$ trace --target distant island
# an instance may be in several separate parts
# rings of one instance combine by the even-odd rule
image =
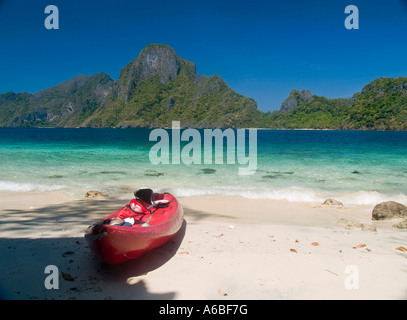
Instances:
[[[204,76],[197,74],[195,64],[178,56],[170,46],[159,44],[151,44],[143,49],[137,58],[122,69],[118,80],[114,80],[105,73],[98,73],[92,76],[80,75],[62,83],[34,94],[9,92],[0,95],[0,126],[7,127],[170,127],[173,120],[180,120],[183,127],[210,128],[240,128],[301,129],[407,130],[407,77],[393,78],[379,78],[366,85],[360,93],[355,93],[351,98],[331,99],[311,94],[308,90],[292,90],[288,98],[283,102],[279,111],[264,113],[257,109],[257,102],[235,92],[218,75]]]

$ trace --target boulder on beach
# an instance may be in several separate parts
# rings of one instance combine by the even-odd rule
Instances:
[[[106,198],[106,195],[98,191],[88,191],[85,196],[87,198]]]
[[[398,203],[394,201],[387,201],[389,202],[384,202],[379,204],[375,206],[372,212],[372,219],[375,220],[385,220],[399,217],[403,218],[407,218],[407,207],[402,204]]]
[[[323,204],[323,205],[332,206],[339,206],[343,207],[344,206],[342,202],[332,199],[327,199]]]

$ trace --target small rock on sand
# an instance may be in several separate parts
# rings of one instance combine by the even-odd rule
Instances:
[[[344,206],[342,202],[332,199],[327,199],[323,204],[323,205],[332,206],[338,206],[342,207]]]
[[[371,231],[376,232],[377,230],[375,226],[369,224],[361,223],[354,221],[350,221],[346,219],[342,218],[336,222],[339,224],[343,224],[345,225],[345,229],[350,230],[357,228],[361,229],[363,231]]]
[[[98,197],[99,198],[106,198],[106,195],[98,191],[88,191],[85,196],[87,198],[94,198]]]
[[[407,220],[405,220],[397,224],[395,224],[391,227],[395,228],[402,229],[407,229]]]

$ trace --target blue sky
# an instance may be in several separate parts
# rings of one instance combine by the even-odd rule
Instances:
[[[259,110],[269,111],[278,109],[292,89],[308,89],[314,94],[323,95],[329,98],[349,97],[375,78],[407,76],[407,0],[350,0],[264,1],[254,0],[250,1],[136,0],[95,1],[61,0],[0,0],[0,94],[9,91],[34,93],[80,74],[92,75],[98,72],[106,72],[114,79],[118,78],[121,68],[136,58],[142,48],[151,43],[162,43],[170,45],[182,57],[196,63],[198,73],[202,75],[218,74],[236,91],[257,101]],[[44,27],[45,7],[51,4],[59,7],[60,30],[48,30]],[[358,5],[360,30],[347,30],[344,25],[346,5]]]

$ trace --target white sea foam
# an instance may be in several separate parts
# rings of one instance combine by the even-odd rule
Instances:
[[[246,188],[248,189],[229,187],[214,187],[212,188],[203,189],[197,188],[174,188],[173,192],[176,196],[185,197],[208,195],[239,196],[250,199],[263,199],[284,200],[292,202],[321,202],[324,198],[316,191],[297,188],[292,188],[277,190],[266,190],[258,191],[258,188]]]
[[[344,193],[337,193],[335,194],[322,191],[318,191],[309,189],[294,187],[276,190],[258,190],[258,188],[245,188],[247,189],[230,187],[214,187],[210,188],[175,188],[170,191],[175,195],[181,197],[186,197],[210,195],[239,196],[250,199],[265,199],[280,200],[292,202],[322,203],[329,198],[333,198],[344,203],[346,205],[374,205],[386,201],[394,201],[407,204],[407,195],[403,194],[391,195],[387,195],[373,191],[359,191],[352,193],[342,194]]]
[[[30,183],[24,183],[8,181],[0,181],[0,191],[24,192],[38,191],[39,192],[62,190],[65,186],[63,185],[49,185]]]
[[[347,194],[338,195],[339,200],[345,204],[362,205],[371,205],[376,204],[387,201],[394,201],[407,204],[407,195],[403,194],[387,195],[374,191],[358,191],[358,192]]]

